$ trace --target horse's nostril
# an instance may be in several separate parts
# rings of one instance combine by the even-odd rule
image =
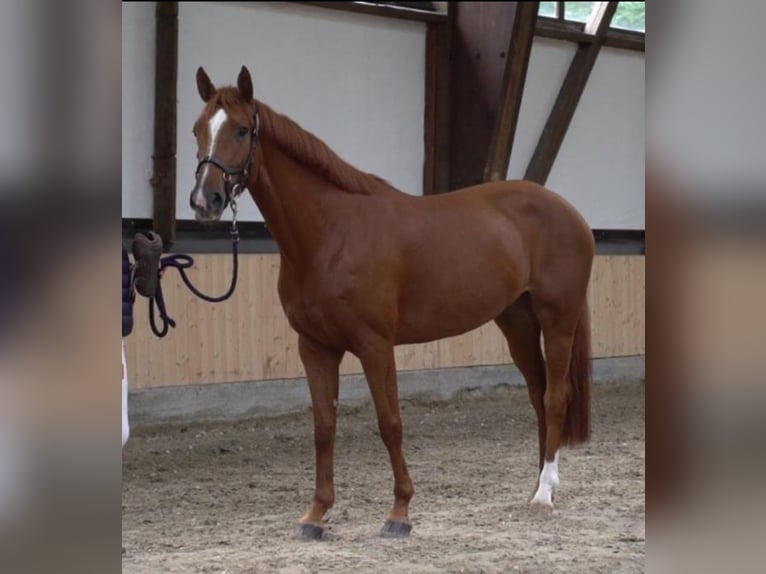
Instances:
[[[221,195],[217,193],[215,193],[212,197],[212,207],[216,210],[220,210],[223,206],[223,199]]]

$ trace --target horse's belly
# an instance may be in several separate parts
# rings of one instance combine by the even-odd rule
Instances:
[[[475,329],[483,325],[498,316],[502,310],[501,308],[497,313],[491,313],[481,316],[475,315],[465,320],[432,322],[426,322],[416,325],[409,324],[403,325],[398,329],[395,342],[396,345],[401,345],[423,343],[434,341],[463,334]]]
[[[524,290],[525,286],[508,281],[503,281],[493,278],[481,283],[462,280],[453,282],[449,285],[442,284],[400,301],[399,318],[396,340],[397,344],[421,343],[462,334],[477,328],[499,316]]]

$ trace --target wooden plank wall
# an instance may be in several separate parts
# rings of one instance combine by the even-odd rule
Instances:
[[[297,351],[297,337],[285,319],[276,289],[279,266],[278,254],[240,255],[240,278],[236,293],[228,302],[210,305],[192,297],[172,270],[162,281],[169,312],[179,325],[163,339],[157,339],[149,330],[147,301],[139,296],[136,303],[134,332],[125,341],[131,388],[142,388],[175,385],[263,380],[305,376]],[[644,256],[598,256],[595,261],[589,294],[594,356],[605,357],[645,354],[644,307],[645,273]],[[493,322],[468,334],[427,344],[398,347],[396,351],[398,370],[409,370],[509,363],[510,359],[504,340]],[[193,279],[206,293],[217,294],[226,290],[231,274],[231,258],[229,254],[195,255],[196,267],[192,272]],[[348,354],[341,367],[344,374],[361,372],[361,366],[355,357]]]

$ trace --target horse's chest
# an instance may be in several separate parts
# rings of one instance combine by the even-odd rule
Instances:
[[[292,328],[300,334],[306,335],[320,341],[334,342],[338,337],[339,331],[337,317],[336,302],[327,294],[314,290],[310,291],[298,289],[280,289],[280,298],[287,318]]]

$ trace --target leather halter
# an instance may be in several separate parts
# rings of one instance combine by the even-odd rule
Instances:
[[[195,173],[195,177],[198,177],[201,169],[205,164],[211,164],[221,170],[224,182],[225,196],[225,202],[224,209],[230,203],[235,203],[237,199],[246,188],[250,169],[253,161],[257,142],[259,138],[260,117],[256,106],[254,114],[254,125],[250,132],[251,139],[249,155],[244,165],[239,169],[229,167],[213,156],[205,156],[198,163]],[[237,178],[236,183],[233,178]]]

